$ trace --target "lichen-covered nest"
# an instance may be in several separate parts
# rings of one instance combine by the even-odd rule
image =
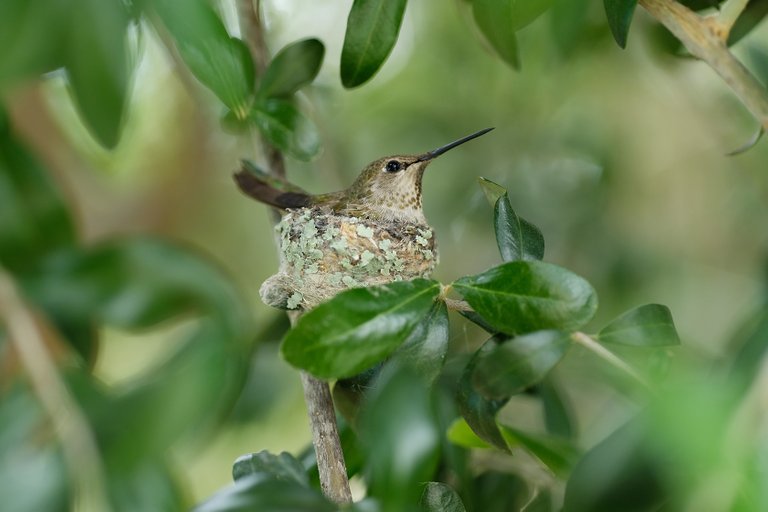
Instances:
[[[309,309],[348,288],[384,284],[389,282],[430,276],[437,262],[437,254],[432,229],[425,225],[396,221],[376,221],[337,215],[327,210],[316,207],[288,210],[276,228],[279,235],[281,260],[278,273],[266,280],[260,290],[261,299],[268,305],[284,309]]]

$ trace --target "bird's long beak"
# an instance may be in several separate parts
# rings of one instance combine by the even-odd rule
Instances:
[[[416,162],[427,161],[433,159],[458,146],[487,133],[495,128],[491,127],[479,131],[469,135],[421,155]]]

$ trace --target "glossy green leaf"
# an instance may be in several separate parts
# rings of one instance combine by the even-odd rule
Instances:
[[[344,88],[353,88],[363,84],[375,75],[389,55],[397,40],[407,0],[354,0],[348,19],[341,57],[341,78]]]
[[[474,355],[465,368],[460,379],[456,395],[458,408],[463,418],[475,434],[483,440],[500,449],[507,451],[507,446],[496,423],[496,413],[507,403],[508,398],[497,400],[490,400],[481,395],[472,384],[472,378],[477,362],[484,354],[495,350],[498,344],[495,338],[491,338]]]
[[[561,331],[537,331],[529,334],[518,336],[500,343],[492,342],[489,349],[478,355],[472,378],[472,384],[484,397],[491,399],[502,399],[521,392],[527,388],[541,381],[564,356],[571,345],[569,334]]]
[[[537,227],[517,215],[511,206],[508,195],[506,193],[496,201],[494,209],[494,224],[497,242],[503,261],[528,260],[541,260],[544,255],[545,245],[543,235]]]
[[[637,0],[603,0],[608,23],[612,33],[618,45],[622,48],[626,47],[628,33],[635,9],[637,4]]]
[[[506,189],[500,185],[484,177],[478,178],[478,182],[490,206],[495,206],[498,200],[507,193]]]
[[[236,481],[251,475],[265,474],[277,480],[293,481],[305,486],[309,487],[309,481],[306,472],[300,462],[290,454],[286,452],[281,452],[278,456],[267,451],[261,451],[261,452],[248,454],[238,457],[233,466],[233,477]]]
[[[422,320],[403,344],[393,355],[393,360],[412,367],[428,382],[434,381],[442,369],[448,348],[449,334],[449,326],[448,311],[444,301],[436,301],[429,312]]]
[[[308,160],[318,153],[320,147],[317,130],[311,121],[306,117],[289,101],[276,99],[269,99],[255,104],[250,113],[250,118],[273,146],[300,160]]]
[[[474,0],[472,4],[475,21],[485,37],[500,57],[515,69],[520,69],[520,61],[516,33],[515,10],[514,6],[519,2],[512,0]]]
[[[450,486],[441,482],[428,482],[425,486],[420,501],[420,507],[423,512],[465,512],[466,510],[462,501],[457,492]]]
[[[441,434],[432,411],[433,407],[429,389],[426,382],[410,368],[396,365],[388,365],[377,380],[376,384],[360,414],[359,434],[366,458],[369,494],[382,501],[385,510],[402,510],[417,502],[421,492],[421,483],[431,480],[438,463]]]
[[[153,6],[170,33],[182,58],[194,76],[215,94],[240,119],[247,117],[252,100],[255,78],[254,64],[249,50],[243,41],[230,37],[222,21],[206,0],[188,0],[181,2],[174,0],[154,0]]]
[[[351,376],[372,366],[390,354],[408,338],[416,327],[430,311],[440,289],[439,282],[423,279],[397,282],[375,287],[352,289],[341,293],[329,301],[318,306],[304,315],[286,337],[282,346],[282,354],[288,362],[321,378],[334,378]]]
[[[323,60],[325,49],[323,43],[317,39],[312,38],[295,42],[280,50],[271,61],[260,82],[257,94],[262,98],[271,98],[276,97],[285,98],[290,96],[314,80],[320,69]]]
[[[118,144],[129,93],[130,74],[128,52],[126,43],[129,14],[123,2],[119,0],[77,0],[71,8],[78,14],[71,17],[72,24],[69,28],[66,63],[69,87],[80,115],[95,137],[103,145],[111,149]]]
[[[600,331],[597,337],[601,342],[635,346],[658,347],[676,345],[681,344],[675,327],[670,310],[665,306],[657,304],[647,304],[628,311],[611,322]]]
[[[478,275],[464,277],[454,282],[453,286],[485,321],[503,333],[518,334],[548,329],[574,330],[580,327],[592,318],[597,307],[596,292],[586,280],[559,266],[537,261],[514,261],[500,265]]]
[[[4,112],[0,106],[0,264],[14,272],[33,272],[48,254],[58,249],[72,246],[77,242],[74,225],[61,196],[47,172],[15,135]]]
[[[206,501],[194,508],[192,512],[250,512],[254,511],[285,512],[338,512],[338,507],[326,500],[318,491],[306,487],[292,481],[281,481],[272,479],[262,475],[251,475],[238,480],[235,484],[218,492]]]
[[[28,78],[35,78],[41,74],[64,66],[64,57],[66,26],[61,21],[66,18],[68,5],[65,0],[3,0],[0,4],[0,89]]]
[[[498,425],[504,438],[510,447],[519,445],[537,458],[556,475],[562,478],[568,474],[578,458],[579,452],[569,441],[556,437],[530,433],[504,425]]]
[[[575,429],[569,405],[563,392],[552,378],[545,378],[538,387],[539,395],[542,402],[545,424],[548,432],[553,435],[566,439],[572,439],[575,433]]]

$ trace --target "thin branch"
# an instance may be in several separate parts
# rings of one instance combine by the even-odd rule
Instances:
[[[238,16],[242,35],[251,52],[257,72],[260,76],[267,67],[270,57],[264,36],[263,23],[260,13],[260,0],[237,0]],[[286,175],[286,168],[283,154],[262,137],[259,136],[264,153],[268,171],[283,179]]]
[[[725,40],[727,40],[729,32],[748,4],[749,0],[727,0],[720,6],[720,11],[717,17],[717,22],[725,32]]]
[[[104,469],[95,437],[83,412],[61,378],[51,353],[46,344],[46,336],[50,334],[41,329],[41,320],[35,317],[18,292],[12,277],[4,268],[0,267],[0,320],[6,327],[9,339],[30,381],[33,390],[55,430],[61,444],[62,452],[75,488],[73,510],[94,512],[111,510],[106,490]]]
[[[575,332],[571,334],[571,338],[574,342],[579,344],[607,362],[613,366],[627,374],[647,389],[651,390],[651,387],[645,379],[629,365],[592,338],[581,332]]]
[[[301,372],[301,376],[313,439],[313,444],[316,455],[321,488],[325,496],[337,504],[347,504],[352,502],[351,492],[337,425],[335,410],[330,388],[327,382],[320,380],[305,372]],[[260,74],[264,72],[270,59],[264,36],[263,22],[260,15],[260,0],[237,0],[239,19],[242,35],[251,51],[256,68]],[[286,172],[283,154],[259,135],[265,155],[266,164],[270,173],[279,177],[285,177]],[[298,314],[289,315],[292,326],[298,319]]]
[[[768,129],[768,91],[728,49],[726,42],[729,26],[723,34],[723,27],[718,23],[709,22],[675,0],[639,0],[640,4],[678,38],[692,55],[704,61],[718,73],[752,114],[764,128]],[[740,0],[728,0],[735,5],[728,8],[729,18],[735,14]]]
[[[443,300],[448,308],[455,311],[464,312],[474,312],[473,308],[469,305],[466,301],[457,299],[443,298]]]

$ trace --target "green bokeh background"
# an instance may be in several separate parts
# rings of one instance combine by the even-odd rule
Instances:
[[[764,141],[743,155],[725,156],[751,136],[757,124],[712,70],[704,64],[666,54],[654,22],[638,8],[625,51],[612,41],[598,1],[587,8],[588,30],[563,47],[555,42],[550,11],[519,34],[523,70],[512,72],[482,43],[466,3],[428,0],[410,2],[395,50],[373,81],[350,92],[341,87],[338,67],[349,2],[284,1],[265,2],[269,44],[274,51],[302,37],[319,37],[326,45],[326,58],[317,81],[301,94],[301,106],[319,127],[323,152],[309,164],[288,159],[289,178],[314,193],[345,188],[368,161],[389,154],[423,152],[479,129],[494,125],[495,131],[433,162],[424,178],[424,209],[437,234],[441,260],[435,277],[444,282],[488,268],[499,261],[491,219],[493,213],[476,181],[481,175],[507,187],[515,210],[542,229],[547,243],[545,258],[588,278],[599,292],[600,306],[595,329],[628,308],[652,301],[670,306],[686,352],[697,358],[712,358],[727,351],[726,339],[764,297],[768,227],[768,144]],[[280,360],[275,342],[280,336],[280,315],[259,302],[258,286],[278,268],[269,210],[238,193],[231,176],[241,158],[262,159],[254,137],[223,132],[218,120],[223,114],[213,95],[183,73],[175,73],[171,59],[153,35],[146,31],[134,44],[138,66],[123,137],[114,152],[101,149],[81,123],[59,77],[18,85],[3,94],[16,130],[51,171],[75,214],[79,231],[87,243],[129,234],[153,233],[196,246],[223,267],[247,297],[264,343],[256,352],[246,388],[233,414],[215,434],[182,443],[174,449],[173,462],[196,503],[231,481],[231,464],[239,454],[261,450],[300,452],[310,440],[297,372]],[[123,382],[172,351],[182,322],[139,334],[107,329],[95,373],[107,383]],[[602,438],[633,411],[624,399],[594,383],[589,356],[576,352],[569,357],[564,368],[579,415],[585,447]],[[765,22],[736,46],[736,53],[767,72],[768,26]],[[476,327],[453,317],[451,346],[458,351],[475,347],[484,339]],[[225,18],[234,25],[234,6],[224,2]],[[525,402],[508,414],[525,417]]]

